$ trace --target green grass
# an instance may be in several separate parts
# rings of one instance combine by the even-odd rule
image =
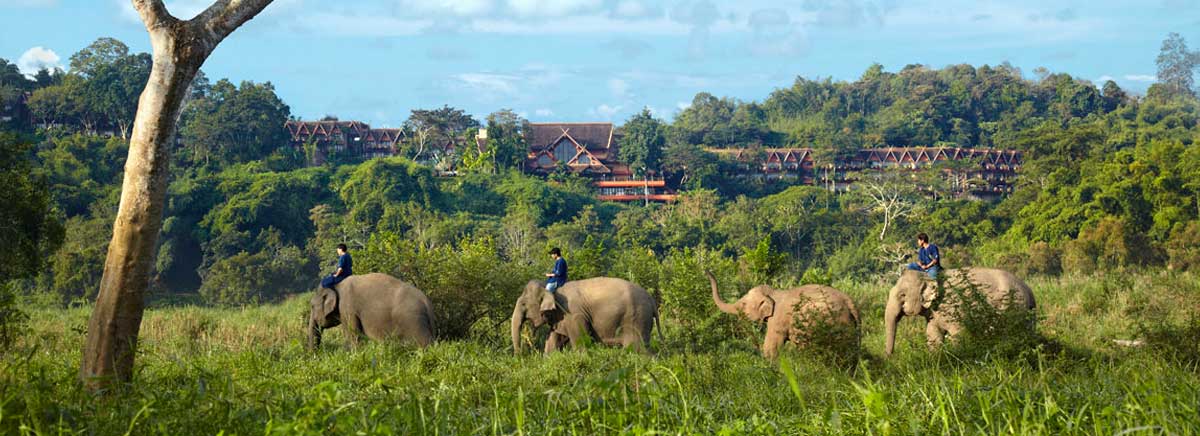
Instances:
[[[315,355],[303,349],[304,298],[242,310],[177,307],[150,309],[144,322],[135,385],[108,396],[96,397],[79,387],[76,377],[87,309],[33,311],[30,330],[0,363],[0,432],[18,434],[582,434],[1200,434],[1200,379],[1195,358],[1161,351],[1155,345],[1123,349],[1111,340],[1139,338],[1143,318],[1153,317],[1164,326],[1183,325],[1200,305],[1200,284],[1195,277],[1165,274],[1134,277],[1040,279],[1031,281],[1038,298],[1041,331],[1054,346],[1022,356],[989,356],[967,360],[924,349],[921,321],[906,318],[901,324],[896,357],[882,360],[882,309],[888,285],[837,284],[858,301],[864,320],[865,358],[845,368],[794,350],[775,363],[758,357],[749,338],[731,338],[721,350],[684,354],[665,347],[652,357],[601,347],[542,356],[531,353],[514,357],[506,344],[506,326],[472,341],[445,341],[423,350],[381,342],[350,350],[339,328],[329,332],[324,349]],[[668,343],[676,326],[666,319]]]

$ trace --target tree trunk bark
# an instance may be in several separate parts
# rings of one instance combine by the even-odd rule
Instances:
[[[149,282],[169,179],[169,157],[181,107],[189,86],[203,62],[224,37],[262,10],[272,0],[219,0],[192,20],[182,21],[170,15],[161,0],[131,0],[148,30],[153,50],[153,65],[147,84],[140,96],[127,158],[120,202],[96,303],[90,319],[79,374],[85,386],[97,390],[131,380],[144,304],[143,297]]]
[[[113,381],[129,381],[132,375],[133,361],[143,309],[143,294],[148,285],[158,237],[161,226],[168,180],[169,146],[174,138],[180,107],[187,89],[204,58],[177,61],[178,51],[170,41],[176,38],[164,29],[151,37],[154,44],[154,62],[147,85],[140,97],[125,169],[120,203],[96,304],[89,323],[80,376],[89,387],[103,387]]]

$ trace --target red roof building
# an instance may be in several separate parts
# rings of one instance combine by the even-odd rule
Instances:
[[[542,174],[549,174],[561,166],[577,174],[593,179],[601,200],[610,201],[672,201],[677,196],[660,180],[636,180],[630,167],[617,159],[619,137],[612,123],[530,123],[528,151],[525,164],[526,171]]]

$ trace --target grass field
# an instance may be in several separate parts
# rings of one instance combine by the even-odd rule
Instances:
[[[375,342],[353,351],[347,347],[340,328],[331,331],[321,352],[306,352],[301,318],[307,307],[303,295],[280,304],[236,310],[189,307],[151,308],[145,317],[135,385],[105,397],[92,397],[75,381],[87,309],[33,310],[28,334],[0,361],[0,431],[16,434],[753,434],[1200,434],[1200,377],[1196,315],[1200,310],[1200,279],[1189,275],[1161,273],[1139,276],[1112,275],[1105,278],[1051,278],[1030,280],[1039,301],[1040,330],[1048,346],[1016,357],[925,351],[920,319],[902,320],[896,357],[882,359],[884,286],[836,283],[857,300],[863,315],[865,358],[844,367],[796,350],[773,362],[760,358],[747,338],[731,339],[720,349],[684,354],[672,338],[675,327],[667,318],[667,341],[653,357],[597,347],[543,356],[532,353],[514,357],[507,343],[507,325],[498,325],[494,334],[467,341],[445,341],[425,350]],[[1148,339],[1145,347],[1121,347],[1113,339]]]

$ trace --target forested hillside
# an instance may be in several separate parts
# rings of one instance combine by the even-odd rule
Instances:
[[[197,80],[184,110],[154,280],[155,299],[189,298],[220,305],[255,304],[311,289],[328,265],[334,244],[345,242],[357,253],[361,271],[384,271],[413,281],[446,302],[471,291],[469,277],[499,277],[494,292],[507,292],[544,269],[546,248],[560,245],[571,259],[573,276],[621,275],[680,300],[700,276],[696,265],[707,262],[743,283],[829,282],[844,279],[871,279],[895,270],[911,252],[913,234],[923,231],[944,247],[948,265],[995,265],[1029,275],[1153,268],[1190,269],[1200,263],[1200,127],[1191,76],[1195,58],[1174,34],[1160,57],[1161,66],[1187,69],[1189,75],[1164,76],[1143,96],[1129,94],[1110,81],[1099,85],[1062,73],[1023,73],[1012,66],[907,66],[893,73],[873,64],[853,83],[801,78],[754,103],[700,94],[669,123],[645,111],[623,125],[622,158],[684,181],[681,200],[667,205],[623,205],[595,202],[585,180],[563,172],[541,179],[518,171],[517,159],[464,156],[459,177],[435,177],[432,170],[401,157],[305,167],[304,151],[288,148],[283,123],[293,115],[269,83]],[[3,184],[9,186],[5,222],[22,222],[19,232],[5,229],[5,267],[14,293],[48,304],[72,304],[94,299],[116,208],[128,128],[139,88],[147,73],[149,55],[130,52],[119,40],[102,39],[71,57],[71,69],[24,77],[8,61],[0,61],[0,97],[16,108],[5,124]],[[873,181],[890,196],[888,202],[860,191],[832,192],[816,186],[770,184],[731,177],[709,148],[752,148],[767,146],[814,147],[825,159],[869,146],[954,146],[1017,149],[1027,152],[1017,191],[997,203],[930,195],[892,177]],[[499,111],[484,122],[448,123],[489,126],[488,156],[511,156],[521,148],[519,120],[511,111]],[[479,308],[479,317],[494,316],[502,304],[488,301]],[[418,114],[459,114],[449,109]]]

